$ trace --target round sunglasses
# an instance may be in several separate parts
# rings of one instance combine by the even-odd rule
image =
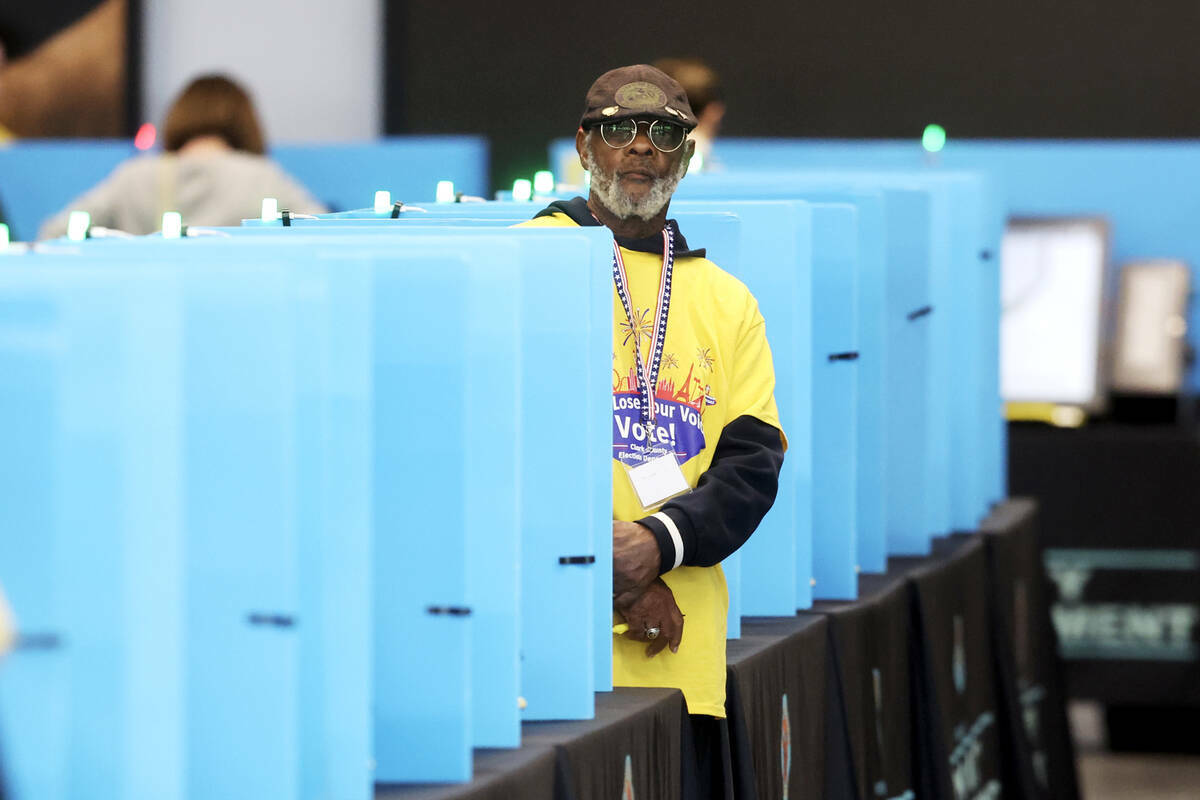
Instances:
[[[686,139],[687,131],[683,126],[662,120],[642,120],[626,119],[612,122],[604,122],[599,125],[601,137],[607,146],[616,149],[629,146],[636,138],[640,125],[644,123],[648,128],[648,137],[652,145],[661,152],[670,153],[680,148]]]

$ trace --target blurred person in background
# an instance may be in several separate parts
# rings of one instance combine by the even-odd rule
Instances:
[[[88,211],[92,224],[140,235],[159,231],[163,212],[179,211],[186,226],[236,226],[244,219],[259,216],[263,197],[276,197],[279,207],[306,214],[323,213],[326,209],[276,164],[264,156],[265,146],[258,117],[250,97],[237,83],[221,75],[208,75],[193,80],[172,104],[163,126],[164,153],[134,157],[117,167],[109,177],[74,201],[43,225],[38,236],[43,239],[65,235],[70,211]]]
[[[42,138],[65,137],[113,137],[122,135],[129,111],[128,60],[130,11],[128,0],[73,0],[55,3],[0,3],[0,141],[7,137]]]
[[[717,136],[726,111],[719,76],[709,65],[698,57],[681,58],[663,58],[654,62],[653,66],[670,76],[684,88],[698,123],[689,138],[696,143],[696,152],[689,171],[710,171],[717,167],[712,155],[713,142]]]
[[[15,624],[10,610],[7,603],[2,587],[0,587],[0,656],[9,650],[15,638]]]

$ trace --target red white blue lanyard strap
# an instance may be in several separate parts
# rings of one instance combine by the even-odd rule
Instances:
[[[664,246],[663,261],[649,364],[644,363],[640,345],[640,332],[628,292],[625,267],[619,244],[614,240],[613,278],[616,292],[623,306],[634,341],[638,386],[643,422],[653,423],[655,419],[654,394],[662,358],[670,303],[674,253],[673,233],[669,225],[663,229]]]

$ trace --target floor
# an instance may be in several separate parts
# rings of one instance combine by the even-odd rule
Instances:
[[[1103,714],[1098,705],[1073,702],[1070,707],[1071,724],[1076,740],[1082,800],[1124,800],[1131,797],[1140,800],[1200,800],[1200,755],[1162,755],[1115,753],[1108,752],[1104,738]],[[1192,731],[1189,735],[1200,736],[1200,731]]]

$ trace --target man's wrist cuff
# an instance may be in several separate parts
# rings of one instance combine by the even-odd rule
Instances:
[[[682,532],[675,518],[669,515],[663,510],[636,522],[649,529],[656,539],[660,552],[660,560],[659,575],[665,573],[680,566],[684,560],[684,544]]]

